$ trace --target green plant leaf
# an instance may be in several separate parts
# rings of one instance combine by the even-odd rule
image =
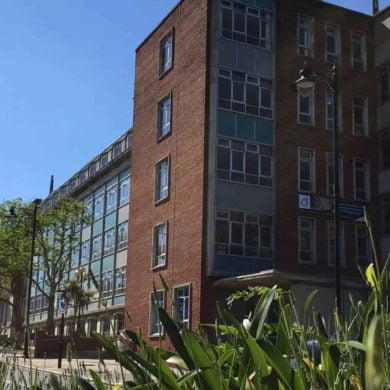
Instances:
[[[90,383],[83,378],[81,377],[77,377],[77,384],[80,385],[83,390],[96,390]]]
[[[95,371],[91,370],[89,370],[91,376],[93,380],[95,385],[96,385],[96,390],[107,390],[107,389],[100,377]]]

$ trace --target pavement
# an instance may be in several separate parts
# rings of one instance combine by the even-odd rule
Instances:
[[[11,368],[8,372],[8,383],[12,380],[17,382],[36,381],[43,383],[49,383],[52,374],[59,378],[62,385],[66,386],[76,375],[80,376],[91,382],[91,377],[90,370],[96,372],[102,381],[113,385],[119,383],[123,383],[123,376],[126,380],[130,379],[130,374],[125,371],[122,373],[120,365],[115,360],[105,359],[101,361],[98,359],[78,359],[74,358],[69,361],[64,357],[61,362],[61,368],[58,368],[58,358],[52,359],[24,358],[23,354],[18,352],[5,353],[0,351],[0,362],[7,362]]]

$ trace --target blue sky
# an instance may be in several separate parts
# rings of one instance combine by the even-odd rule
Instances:
[[[50,175],[54,175],[56,188],[132,126],[132,109],[135,49],[178,1],[171,0],[0,0],[0,132],[1,136],[0,163],[0,202],[19,197],[26,201],[46,197],[49,189]],[[360,12],[372,13],[372,0],[331,1],[331,2]],[[389,5],[390,0],[378,0],[381,9]]]

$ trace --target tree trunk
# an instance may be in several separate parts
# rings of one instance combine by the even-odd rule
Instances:
[[[54,335],[55,333],[55,323],[54,319],[55,303],[55,289],[54,292],[50,292],[49,296],[48,297],[48,304],[47,319],[46,323],[47,329],[47,334],[50,335]]]
[[[22,342],[24,339],[24,333],[25,309],[26,287],[26,283],[25,276],[20,274],[16,275],[13,275],[11,281],[11,291],[13,299],[12,315],[11,320],[11,337],[15,340],[15,349],[21,349]]]

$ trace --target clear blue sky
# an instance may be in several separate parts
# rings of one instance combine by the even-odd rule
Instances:
[[[27,201],[47,196],[51,173],[55,178],[56,188],[132,126],[132,108],[135,49],[178,1],[170,0],[0,0],[0,132],[1,136],[0,163],[0,201],[20,197]],[[331,1],[330,2],[365,13],[372,13],[372,0]],[[390,0],[378,0],[381,9],[390,4]]]

